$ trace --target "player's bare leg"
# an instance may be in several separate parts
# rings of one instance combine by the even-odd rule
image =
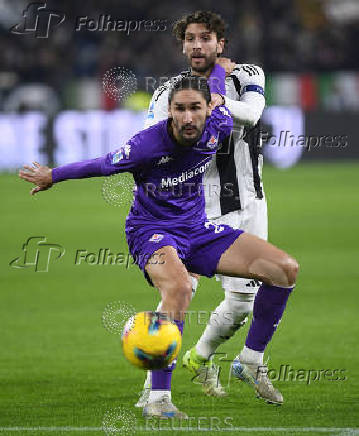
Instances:
[[[244,232],[222,255],[217,266],[217,273],[225,275],[240,277],[257,279],[271,286],[284,287],[292,287],[295,283],[297,273],[299,267],[297,262],[286,253],[268,242],[253,235]]]
[[[261,239],[252,235],[244,233],[223,253],[217,267],[217,272],[225,275],[242,277],[264,281],[255,300],[254,311],[254,319],[247,337],[246,345],[240,356],[240,359],[236,358],[232,365],[234,375],[238,378],[243,379],[254,386],[258,395],[269,402],[279,404],[283,403],[283,397],[273,386],[267,376],[267,369],[263,362],[263,353],[273,334],[282,316],[288,298],[294,284],[298,267],[297,262],[281,250]],[[195,347],[186,353],[183,359],[183,364],[193,372],[204,370],[208,359],[198,354]],[[218,396],[213,389],[208,395]],[[234,310],[234,306],[229,310],[230,314]]]
[[[147,369],[142,391],[140,393],[139,398],[135,405],[135,407],[139,408],[143,408],[147,403],[149,399],[151,389],[152,379],[152,371]],[[191,281],[192,289],[192,293],[191,298],[193,298],[196,292],[200,276],[199,274],[189,273]],[[162,302],[161,299],[155,311],[160,312],[162,309]]]
[[[248,333],[244,350],[234,361],[232,365],[232,374],[236,377],[252,384],[255,388],[258,396],[269,402],[279,404],[283,403],[283,397],[273,386],[267,376],[267,367],[261,363],[257,356],[262,356],[265,349],[272,337],[282,317],[289,296],[294,286],[299,266],[295,260],[283,251],[269,243],[255,236],[244,233],[222,254],[216,270],[222,274],[256,279],[263,282],[254,301],[253,319]]]
[[[165,246],[158,250],[153,255],[153,259],[161,259],[161,262],[152,262],[149,260],[145,268],[147,273],[150,277],[154,286],[159,290],[162,300],[161,312],[166,313],[174,319],[183,321],[185,313],[191,300],[192,290],[192,285],[190,277],[185,267],[179,258],[177,252],[173,246]]]
[[[190,302],[192,295],[192,284],[191,279],[186,269],[178,256],[177,252],[173,246],[165,246],[156,251],[148,262],[145,268],[153,284],[160,292],[162,299],[160,311],[168,316],[175,322],[182,334],[184,321],[184,316]],[[151,384],[151,389],[148,396],[147,402],[144,406],[143,411],[143,416],[156,416],[164,419],[173,417],[185,419],[187,415],[177,409],[171,402],[171,384],[172,372],[175,367],[175,362],[166,369],[152,371]],[[161,262],[152,262],[151,259],[161,259]]]

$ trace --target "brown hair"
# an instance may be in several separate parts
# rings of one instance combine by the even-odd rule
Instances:
[[[173,29],[173,34],[179,41],[183,41],[185,38],[185,33],[188,25],[194,23],[205,24],[207,28],[210,32],[215,32],[217,36],[218,41],[225,37],[225,33],[227,26],[221,16],[213,12],[209,11],[196,11],[196,12],[188,14],[184,16],[174,24]]]
[[[176,92],[185,89],[192,89],[197,91],[201,93],[203,97],[206,101],[207,105],[211,102],[211,96],[210,89],[207,82],[206,78],[198,76],[187,76],[183,77],[179,80],[172,86],[168,95],[168,100],[169,104],[170,104]]]

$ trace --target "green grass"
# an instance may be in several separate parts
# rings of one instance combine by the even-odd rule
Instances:
[[[156,290],[148,286],[137,267],[126,268],[122,265],[74,265],[77,248],[97,252],[101,248],[108,248],[115,253],[128,251],[124,235],[124,223],[128,208],[110,206],[103,199],[101,193],[102,179],[66,182],[32,199],[28,194],[30,186],[13,175],[5,174],[0,176],[3,195],[1,259],[0,326],[0,427],[101,427],[104,413],[120,406],[135,415],[138,425],[145,425],[140,410],[132,408],[143,382],[143,374],[128,364],[123,358],[118,337],[107,332],[101,324],[102,311],[108,303],[120,300],[132,305],[139,311],[153,309],[159,298]],[[229,398],[216,400],[203,396],[199,386],[191,383],[187,374],[179,365],[173,376],[173,398],[176,405],[192,417],[208,417],[199,423],[203,428],[220,421],[220,427],[226,427],[225,420],[235,427],[357,427],[359,423],[358,398],[359,387],[358,352],[358,224],[359,220],[358,179],[359,164],[303,164],[286,172],[266,167],[264,176],[269,208],[270,240],[296,257],[302,265],[297,287],[291,298],[285,316],[269,348],[270,366],[275,368],[285,363],[296,369],[344,369],[347,380],[343,381],[282,381],[275,383],[286,399],[282,407],[272,407],[255,399],[251,389],[231,381]],[[51,261],[48,272],[36,272],[31,268],[16,269],[9,266],[9,262],[22,254],[22,244],[31,236],[46,236],[48,243],[59,243],[67,250],[61,259]],[[197,294],[190,307],[193,311],[210,311],[222,300],[223,292],[215,280],[202,279]],[[192,315],[190,325],[185,331],[182,352],[195,343],[205,325],[206,315],[198,320]],[[243,345],[248,326],[218,350],[233,358]],[[229,362],[223,362],[222,381],[226,385]],[[184,434],[177,431],[162,431],[161,434]],[[30,434],[49,434],[40,430]],[[252,434],[263,435],[270,433],[264,431]],[[4,431],[0,434],[23,434]],[[239,434],[228,430],[223,434]],[[281,434],[298,434],[290,431]],[[197,427],[199,421],[191,421]]]

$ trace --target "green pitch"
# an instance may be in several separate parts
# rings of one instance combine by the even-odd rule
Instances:
[[[127,246],[124,235],[124,224],[129,201],[118,208],[105,202],[101,193],[102,179],[66,182],[32,199],[28,194],[30,186],[13,175],[2,175],[2,215],[0,322],[0,434],[79,434],[103,434],[99,429],[106,414],[123,431],[111,434],[132,434],[123,430],[147,426],[147,431],[136,430],[134,434],[152,434],[160,427],[157,422],[144,423],[140,410],[133,408],[143,381],[143,373],[129,365],[122,355],[119,336],[108,332],[102,325],[101,315],[109,303],[121,301],[140,311],[154,309],[159,299],[156,290],[148,286],[136,266],[126,267]],[[182,423],[182,430],[165,431],[166,426],[181,426],[177,423],[161,423],[162,434],[196,434],[202,429],[221,428],[224,434],[238,434],[247,428],[246,434],[266,435],[271,434],[319,434],[313,427],[323,428],[320,434],[353,435],[353,430],[341,431],[332,428],[356,428],[359,423],[358,398],[359,387],[358,352],[358,224],[359,220],[358,183],[359,164],[342,164],[302,165],[287,171],[266,168],[264,175],[270,218],[270,240],[296,257],[301,266],[297,287],[290,300],[285,316],[268,350],[270,367],[279,370],[281,365],[289,365],[296,380],[283,379],[275,383],[285,396],[283,407],[270,406],[256,399],[250,388],[228,379],[229,362],[242,347],[248,326],[220,348],[222,384],[229,385],[229,398],[216,400],[203,396],[199,386],[191,383],[188,374],[179,365],[173,376],[173,401],[191,417],[190,425],[198,430],[188,431],[188,424]],[[182,352],[195,343],[210,314],[222,298],[222,290],[215,280],[202,279],[197,294],[190,307],[192,313],[184,333]],[[97,265],[101,247],[117,255],[118,265]],[[22,247],[29,238],[42,236],[50,246],[28,246],[27,259]],[[37,252],[38,264],[32,266]],[[10,431],[9,427],[17,427],[17,433]],[[283,426],[298,429],[280,430]],[[208,430],[206,434],[219,434]]]

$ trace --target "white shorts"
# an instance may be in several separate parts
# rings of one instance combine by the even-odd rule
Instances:
[[[254,198],[248,201],[244,209],[242,210],[231,212],[223,216],[210,220],[218,224],[226,224],[236,229],[241,229],[247,232],[255,235],[263,239],[267,240],[268,236],[268,222],[266,198],[258,199]],[[217,273],[216,278],[217,281],[221,281],[223,290],[228,291],[246,293],[257,293],[260,283],[254,280],[225,276],[218,274]]]

